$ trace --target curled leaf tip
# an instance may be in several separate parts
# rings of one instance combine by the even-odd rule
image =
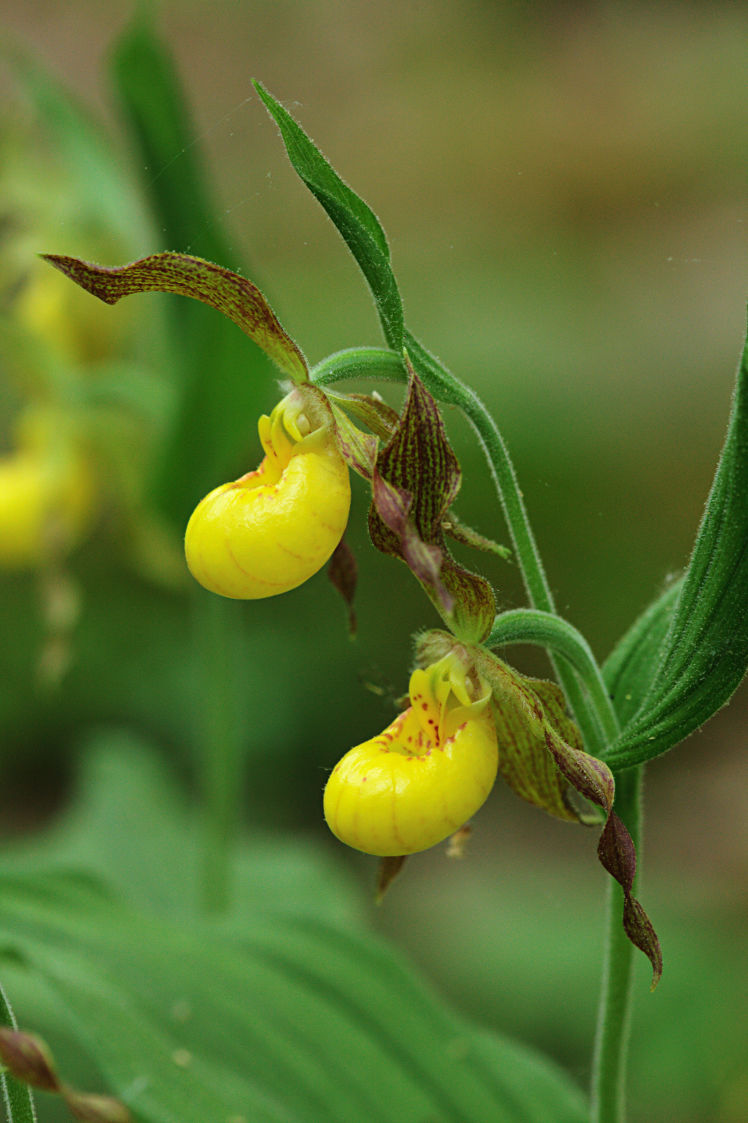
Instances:
[[[231,270],[194,256],[163,251],[122,266],[108,267],[62,255],[42,254],[43,258],[82,288],[111,306],[127,295],[155,291],[187,296],[206,304],[225,315],[256,343],[280,369],[298,383],[308,381],[308,368],[303,354],[281,325],[264,296],[252,282]]]

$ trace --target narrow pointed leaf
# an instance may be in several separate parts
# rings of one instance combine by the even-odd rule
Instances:
[[[690,561],[644,702],[605,758],[614,768],[624,768],[649,760],[677,744],[706,721],[727,702],[745,674],[748,663],[748,342],[741,361],[727,436]]]
[[[165,246],[191,251],[210,260],[229,262],[232,256],[231,244],[216,218],[199,149],[195,142],[196,128],[188,108],[172,56],[152,29],[152,19],[143,5],[115,44],[111,58],[111,76],[118,103],[135,143],[144,172],[143,187],[158,217],[157,228],[163,232]]]
[[[62,255],[44,254],[43,258],[80,286],[107,304],[115,304],[124,296],[153,291],[184,295],[203,302],[226,316],[257,344],[282,371],[299,383],[307,379],[307,363],[299,349],[283,328],[259,289],[247,279],[227,269],[202,259],[183,254],[165,252],[149,256],[124,266],[106,267]]]
[[[301,178],[323,207],[344,239],[359,265],[372,291],[386,340],[394,351],[402,352],[404,329],[402,303],[390,262],[389,248],[381,225],[371,209],[338,175],[292,116],[258,81],[254,85],[260,97],[278,125],[291,163]]]

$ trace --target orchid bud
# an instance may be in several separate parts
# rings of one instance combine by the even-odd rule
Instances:
[[[328,561],[344,534],[350,506],[350,473],[327,425],[314,426],[308,411],[298,407],[296,390],[257,424],[265,456],[258,469],[211,491],[194,510],[186,529],[185,548],[188,567],[197,581],[210,591],[234,599],[254,599],[277,595],[301,585]]]
[[[397,856],[423,851],[453,834],[483,805],[494,783],[498,765],[497,737],[488,701],[491,693],[482,681],[472,683],[457,657],[452,653],[430,667],[414,671],[409,684],[410,705],[380,735],[350,750],[335,767],[325,788],[324,811],[329,828],[344,844],[377,856]]]

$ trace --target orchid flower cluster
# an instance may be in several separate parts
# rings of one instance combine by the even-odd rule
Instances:
[[[444,628],[420,634],[405,707],[383,732],[349,750],[331,772],[324,794],[324,815],[333,834],[348,846],[380,858],[380,895],[408,856],[465,833],[466,825],[486,801],[498,774],[521,797],[557,818],[602,826],[598,852],[601,863],[623,888],[625,932],[650,959],[656,983],[661,970],[660,947],[649,919],[632,892],[636,858],[630,834],[613,809],[615,779],[606,764],[583,750],[580,732],[567,713],[563,691],[553,683],[526,678],[499,659],[490,646],[497,607],[490,583],[458,563],[447,548],[447,536],[484,550],[505,551],[458,521],[452,510],[462,477],[436,401],[414,369],[407,350],[389,355],[408,379],[405,401],[399,414],[377,395],[343,394],[326,386],[319,367],[311,371],[299,347],[284,330],[262,293],[246,278],[200,258],[162,252],[121,267],[102,267],[73,258],[49,255],[47,261],[109,305],[134,292],[161,291],[191,296],[226,314],[268,354],[289,381],[283,399],[257,425],[264,456],[258,468],[215,488],[198,503],[185,531],[186,561],[194,578],[214,594],[236,600],[277,596],[303,584],[329,563],[329,576],[352,609],[356,562],[344,538],[351,500],[350,469],[370,486],[369,532],[375,548],[406,563],[443,619]]]

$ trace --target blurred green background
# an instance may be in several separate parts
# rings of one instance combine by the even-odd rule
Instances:
[[[381,344],[373,305],[335,230],[292,172],[275,128],[248,84],[256,76],[295,114],[341,174],[373,206],[387,231],[411,329],[485,399],[508,441],[560,610],[586,634],[601,660],[634,617],[686,562],[721,445],[745,322],[745,186],[747,11],[729,2],[671,5],[337,2],[163,2],[154,8],[189,99],[192,139],[163,166],[142,168],[106,77],[109,52],[133,14],[132,3],[0,3],[5,40],[26,51],[97,118],[126,207],[105,198],[83,234],[76,199],[86,169],[40,117],[13,67],[1,76],[5,188],[2,223],[23,227],[24,281],[46,267],[29,256],[38,251],[71,253],[112,264],[160,249],[198,252],[205,232],[197,222],[184,245],[167,244],[148,216],[148,195],[195,156],[203,159],[233,268],[244,263],[312,362],[348,345]],[[78,305],[91,329],[105,321],[124,360],[145,377],[127,407],[107,413],[119,453],[95,527],[64,567],[80,594],[80,614],[62,641],[71,662],[57,689],[39,688],[38,664],[50,641],[50,616],[37,573],[0,574],[2,835],[34,832],[66,806],[90,731],[125,726],[153,744],[193,793],[198,787],[192,735],[200,705],[192,646],[199,597],[180,576],[176,532],[153,527],[151,498],[138,472],[163,458],[178,363],[163,348],[171,304],[140,296],[117,307]],[[738,1121],[747,1114],[744,933],[748,864],[745,688],[703,732],[649,768],[643,900],[663,940],[667,975],[653,998],[640,965],[631,1066],[632,1120]],[[467,860],[448,864],[440,851],[412,861],[371,923],[405,947],[442,992],[479,1020],[538,1044],[585,1082],[595,1014],[604,882],[589,835],[546,820],[498,787],[476,823]],[[320,820],[319,795],[326,772],[345,749],[382,727],[407,683],[411,632],[438,621],[407,571],[367,546],[365,490],[355,485],[350,540],[359,558],[358,639],[349,642],[342,605],[322,575],[280,600],[234,605],[247,727],[243,805],[246,824],[297,833],[355,871],[366,895],[374,862],[336,849]],[[487,473],[465,422],[447,419],[464,471],[460,516],[486,534],[507,540]],[[4,443],[27,390],[13,363],[0,361],[0,407]],[[524,603],[516,568],[483,556],[471,563],[493,579],[502,608]],[[256,465],[255,416],[246,416],[246,454],[230,468],[236,475]],[[258,408],[269,410],[279,395],[269,370],[253,390]],[[533,673],[546,673],[542,658],[515,648],[512,660]]]

